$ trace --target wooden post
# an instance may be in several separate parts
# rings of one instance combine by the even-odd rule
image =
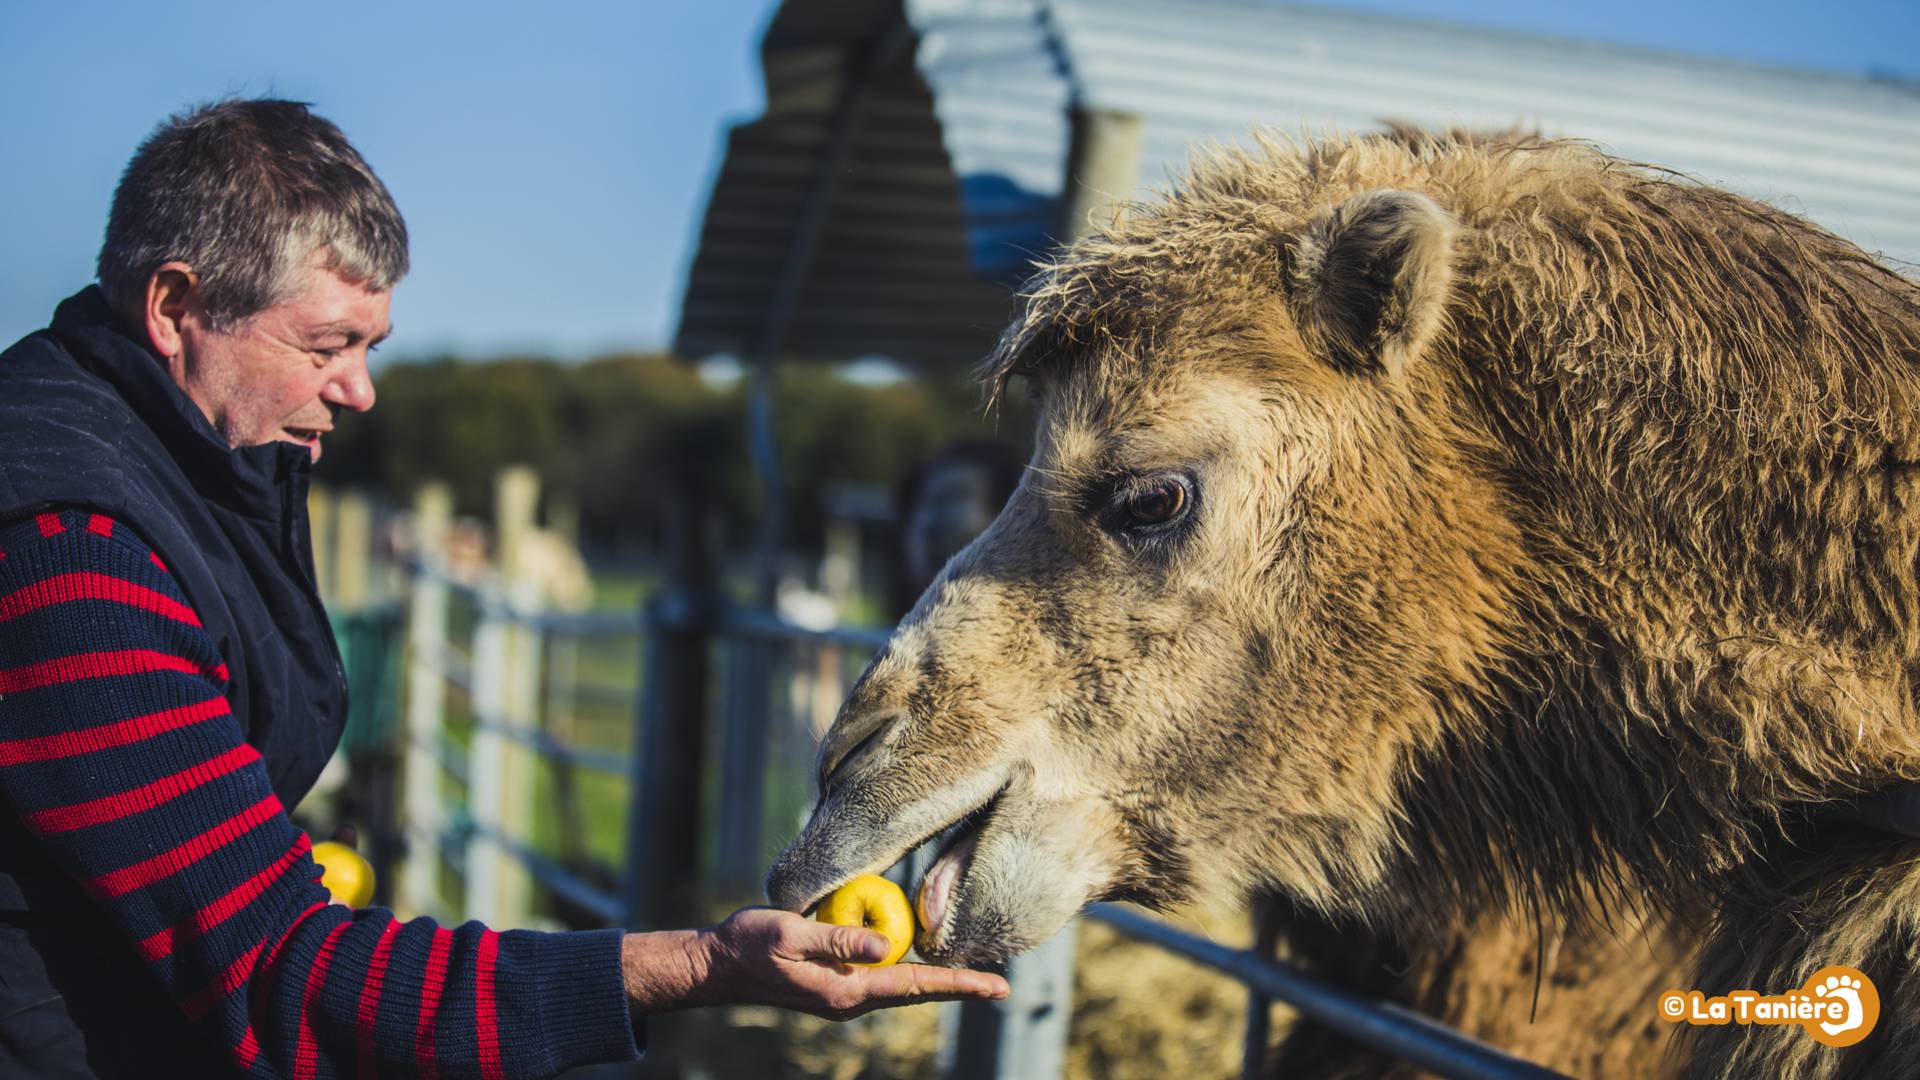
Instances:
[[[445,682],[439,666],[445,651],[447,594],[441,557],[452,516],[452,495],[446,484],[434,483],[421,488],[415,498],[413,521],[415,552],[420,565],[413,578],[409,603],[405,739],[403,751],[404,816],[407,854],[400,872],[394,905],[405,915],[442,914],[437,884],[441,839],[445,824],[440,793],[440,765],[435,750],[442,734]]]
[[[563,744],[574,745],[577,737],[577,696],[580,635],[569,633],[550,634],[534,649],[537,657],[544,646],[544,663],[538,670],[535,681],[544,676],[541,710],[542,730]],[[559,848],[557,854],[565,866],[579,866],[588,856],[588,838],[577,771],[570,763],[551,757],[547,763],[550,784],[545,798],[557,817]],[[546,532],[570,551],[578,551],[579,509],[574,499],[556,492],[547,496]],[[541,582],[543,605],[557,608],[553,577]],[[536,683],[529,683],[529,692],[539,689]]]
[[[547,642],[546,689],[543,714],[547,733],[562,741],[571,743],[575,737],[575,712],[579,646],[579,635],[553,635]],[[547,532],[573,550],[578,550],[579,516],[578,504],[570,497],[554,493],[547,500]],[[569,844],[584,841],[578,829],[571,829],[565,839]]]
[[[509,722],[530,734],[543,726],[541,714],[545,629],[524,617],[544,612],[543,584],[529,556],[527,539],[535,529],[541,490],[539,474],[532,467],[518,466],[504,470],[499,480],[497,520],[502,524],[501,555],[507,574],[507,596],[515,612],[521,616],[510,626],[507,644],[507,715]],[[502,773],[501,832],[530,848],[533,844],[535,766],[540,756],[523,741],[509,741]],[[502,878],[503,926],[525,925],[532,913],[535,881],[532,868],[517,858],[510,861]]]
[[[535,613],[539,591],[526,572],[525,545],[538,501],[539,479],[531,468],[515,466],[502,470],[496,482],[495,515],[496,563],[501,585],[489,598],[475,632],[473,655],[473,729],[469,762],[469,811],[477,829],[468,841],[466,875],[466,914],[502,929],[526,923],[533,893],[530,869],[502,843],[504,839],[530,845],[532,763],[529,750],[507,734],[509,729],[534,729],[538,685],[539,631],[526,625],[524,617]]]
[[[334,496],[329,488],[315,484],[310,486],[308,496],[309,530],[317,591],[330,607],[335,603],[334,581],[332,559],[333,550]]]
[[[1077,107],[1071,113],[1072,140],[1065,188],[1062,193],[1059,235],[1070,241],[1096,230],[1115,207],[1131,199],[1137,187],[1144,139],[1144,121],[1136,114],[1112,110]]]
[[[860,582],[861,550],[861,535],[859,523],[842,514],[837,514],[828,520],[825,531],[824,551],[818,575],[821,589],[831,600],[843,618]]]
[[[378,707],[359,698],[364,676],[356,673],[356,665],[372,658],[356,655],[353,619],[367,607],[371,513],[366,495],[350,490],[335,493],[309,490],[310,515],[317,508],[322,518],[310,532],[317,586],[333,620],[349,678],[353,681],[349,727],[344,742],[349,751],[332,757],[307,794],[308,803],[325,818],[343,825],[343,814],[354,800],[355,767],[366,762],[356,762],[350,750],[360,741],[357,726]],[[367,835],[362,854],[375,855],[372,835]]]
[[[369,598],[368,577],[371,531],[371,512],[369,500],[363,492],[348,490],[335,499],[333,511],[330,605],[349,613],[361,608]]]
[[[802,663],[810,666],[805,684],[809,697],[804,701],[796,700],[796,709],[805,717],[805,727],[816,742],[822,737],[836,715],[847,688],[842,672],[846,664],[846,650],[837,644],[823,643],[816,648],[805,652],[794,650],[794,668],[797,673]],[[860,525],[848,515],[840,514],[829,520],[825,540],[825,550],[819,574],[822,590],[832,599],[838,620],[847,622],[861,582],[862,548]]]

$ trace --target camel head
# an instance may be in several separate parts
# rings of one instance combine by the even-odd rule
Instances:
[[[1457,453],[1421,415],[1419,366],[1446,314],[1453,222],[1429,197],[1405,190],[1372,190],[1295,216],[1249,202],[1236,220],[1181,215],[1178,201],[1155,218],[1070,248],[1028,287],[1026,313],[1005,334],[987,372],[994,384],[1022,375],[1038,398],[1037,448],[1023,482],[991,527],[949,563],[852,691],[819,753],[820,800],[809,824],[777,861],[768,883],[775,904],[801,911],[853,875],[885,868],[930,838],[945,852],[916,889],[923,955],[948,962],[992,962],[1046,939],[1090,899],[1125,898],[1162,906],[1275,881],[1329,908],[1381,877],[1393,828],[1391,789],[1402,760],[1436,728],[1435,688],[1462,684],[1495,644],[1499,585],[1487,569],[1508,529],[1455,529],[1490,512],[1453,474]]]
[[[1032,282],[985,370],[990,387],[1022,381],[1037,401],[1036,449],[1022,483],[992,525],[949,562],[854,688],[819,752],[820,802],[768,877],[773,902],[800,911],[857,873],[882,870],[930,839],[944,852],[916,888],[924,957],[989,963],[1044,940],[1091,899],[1125,898],[1160,907],[1272,889],[1320,913],[1397,926],[1439,909],[1464,911],[1505,889],[1573,904],[1581,881],[1667,887],[1741,866],[1756,835],[1801,808],[1920,772],[1920,742],[1903,658],[1920,654],[1920,597],[1910,570],[1920,519],[1881,493],[1919,453],[1912,378],[1894,357],[1920,355],[1920,313],[1912,287],[1833,236],[1757,204],[1563,145],[1367,138],[1203,161],[1173,192],[1064,249]]]

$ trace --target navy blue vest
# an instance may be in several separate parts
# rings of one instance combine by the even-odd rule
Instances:
[[[290,810],[309,789],[339,742],[346,715],[346,685],[336,644],[314,585],[306,503],[310,470],[308,451],[287,443],[230,450],[145,344],[129,334],[94,286],[61,303],[50,328],[24,338],[0,356],[0,521],[59,505],[96,510],[135,530],[162,558],[218,646],[230,672],[229,703],[249,742],[261,752],[277,796]],[[28,1010],[37,996],[58,995],[86,1040],[92,1065],[104,1075],[151,1070],[162,1047],[180,1037],[182,1018],[84,894],[55,869],[17,819],[0,808],[0,1039],[9,1034],[9,1010]],[[124,1059],[102,1045],[105,1024],[130,1052]]]

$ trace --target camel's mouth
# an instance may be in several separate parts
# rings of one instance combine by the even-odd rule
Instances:
[[[1004,787],[1001,792],[936,835],[929,844],[938,854],[915,890],[914,903],[919,929],[915,945],[923,957],[939,956],[950,939],[950,915],[958,909],[964,897],[965,877],[981,834],[1004,793]]]
[[[1003,782],[987,790],[983,799],[944,824],[929,826],[913,843],[886,843],[889,852],[862,864],[857,857],[847,860],[840,854],[850,849],[857,851],[868,843],[885,843],[884,834],[867,833],[851,837],[823,821],[819,809],[804,831],[776,861],[769,877],[768,893],[775,906],[810,915],[826,897],[861,873],[876,873],[902,880],[894,871],[915,865],[915,853],[936,852],[941,859],[954,854],[965,838],[977,837],[979,829],[1008,788]],[[950,906],[941,909],[942,915],[951,910]]]
[[[920,957],[931,964],[971,966],[996,965],[1050,937],[1091,899],[1110,890],[1116,867],[1125,861],[1120,821],[1096,799],[1038,799],[1030,769],[984,770],[952,779],[919,802],[876,809],[862,803],[866,788],[856,784],[837,787],[769,869],[768,896],[775,906],[804,914],[834,889],[862,873],[885,873],[905,859],[916,879],[908,882],[919,927],[914,939]]]

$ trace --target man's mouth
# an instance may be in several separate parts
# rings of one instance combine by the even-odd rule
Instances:
[[[287,427],[283,429],[286,441],[294,442],[307,447],[313,460],[318,460],[321,453],[321,439],[328,429]]]

